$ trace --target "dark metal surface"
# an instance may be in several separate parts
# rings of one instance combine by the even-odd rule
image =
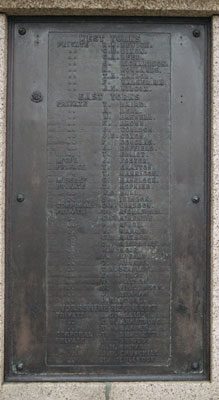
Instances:
[[[5,380],[94,380],[209,379],[208,301],[207,204],[208,171],[207,166],[207,70],[208,22],[204,20],[176,20],[133,18],[94,18],[40,19],[12,19],[10,26],[10,51],[8,131],[8,186],[6,299],[7,307]]]

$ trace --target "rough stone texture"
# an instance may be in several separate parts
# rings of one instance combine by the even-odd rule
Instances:
[[[7,23],[5,15],[0,15],[0,376],[1,382],[3,378],[4,342],[4,281],[5,259],[4,255],[5,251],[4,245],[5,239],[5,162],[6,154],[5,150],[6,144],[6,92],[7,70]]]
[[[212,180],[211,184],[212,188],[212,254],[212,280],[211,285],[213,289],[211,298],[212,304],[211,322],[212,328],[211,343],[212,341],[212,379],[219,381],[219,17],[214,17],[213,21],[213,33],[212,56],[212,152],[211,156],[212,160]],[[218,397],[219,399],[219,392]]]
[[[129,15],[152,15],[156,16],[160,15],[165,16],[210,16],[219,13],[219,0],[74,0],[76,1],[68,0],[25,0],[0,0],[0,11],[12,15],[67,15]]]
[[[7,384],[3,385],[0,395],[0,400],[68,400],[105,400],[105,385],[101,383],[31,383],[33,384],[26,383],[18,384]]]
[[[173,383],[169,382],[161,383],[142,383],[129,383],[128,384],[122,383],[116,383],[112,384],[109,400],[114,400],[219,400],[219,383],[193,383],[183,382]]]
[[[212,302],[212,312],[211,345],[212,351],[211,382],[157,382],[113,383],[109,384],[99,383],[9,383],[0,385],[0,400],[48,400],[134,400],[186,400],[219,400],[219,394],[219,205],[219,88],[219,16],[213,18],[213,31],[212,86],[212,290],[211,294]],[[5,15],[0,15],[0,358],[1,377],[3,377],[3,351],[4,295],[4,237],[5,189],[5,155],[6,121],[6,91],[7,27]],[[170,1],[161,1],[163,8],[168,2],[168,7],[179,6],[189,7],[192,3],[193,9],[207,8],[214,5],[219,9],[219,2],[205,2],[200,0],[192,2]],[[20,5],[24,8],[27,3],[23,1],[12,1],[14,8]],[[92,7],[93,2],[86,1],[77,3],[82,7]],[[156,5],[157,1],[147,1],[147,6]],[[0,0],[0,9],[9,2]],[[44,1],[36,1],[31,4],[39,4],[43,7]],[[57,2],[48,0],[47,3],[52,7]],[[116,7],[117,3],[113,1],[110,6]],[[64,0],[62,6],[71,3]],[[123,8],[125,3],[121,2]],[[131,4],[136,6],[137,2]]]

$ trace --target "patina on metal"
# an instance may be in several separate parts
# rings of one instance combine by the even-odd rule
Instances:
[[[209,25],[207,20],[127,18],[69,18],[65,19],[13,18],[10,24],[9,96],[8,119],[8,177],[6,302],[7,312],[5,377],[7,381],[74,380],[203,380],[209,378],[208,295],[208,152],[208,37]]]

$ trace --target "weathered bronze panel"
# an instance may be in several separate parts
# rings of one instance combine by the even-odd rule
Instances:
[[[208,155],[207,112],[208,20],[175,20],[104,18],[32,19],[12,19],[10,29],[9,117],[8,132],[10,139],[8,146],[7,287],[6,380],[90,380],[207,379],[209,370],[208,317],[208,256],[207,252],[208,186],[207,159]]]

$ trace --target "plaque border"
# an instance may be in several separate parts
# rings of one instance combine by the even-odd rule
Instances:
[[[164,23],[183,24],[187,23],[194,24],[205,24],[207,29],[205,44],[205,51],[206,57],[205,68],[206,72],[205,77],[205,91],[208,95],[205,98],[205,143],[206,151],[204,184],[205,182],[206,210],[205,208],[206,215],[205,219],[206,223],[205,229],[206,235],[206,255],[207,259],[206,274],[206,286],[205,290],[206,296],[205,310],[206,312],[203,320],[205,340],[209,347],[203,353],[205,356],[205,365],[209,372],[202,374],[191,376],[179,375],[175,376],[171,375],[144,375],[110,376],[105,376],[73,377],[62,375],[43,376],[27,375],[23,376],[17,375],[16,379],[6,376],[9,366],[9,362],[5,356],[5,382],[99,382],[154,381],[205,381],[211,379],[210,368],[210,350],[211,346],[210,333],[210,302],[211,290],[210,292],[211,274],[210,268],[211,262],[211,211],[210,207],[211,199],[210,191],[211,187],[211,139],[210,135],[211,129],[211,89],[211,51],[210,47],[211,41],[211,35],[210,18],[194,18],[182,17],[178,18],[172,17],[152,17],[142,16],[136,17],[122,16],[116,17],[82,16],[62,17],[58,16],[50,17],[9,17],[8,22],[8,34],[9,40],[8,63],[7,118],[7,136],[6,159],[6,222],[5,226],[6,236],[6,245],[5,250],[6,268],[5,275],[7,280],[9,275],[10,255],[10,232],[11,232],[9,211],[12,203],[11,191],[12,175],[12,170],[10,167],[12,159],[10,147],[12,143],[12,112],[13,107],[12,90],[13,62],[13,29],[14,23],[31,22],[35,23],[40,22],[71,22],[74,20],[81,22],[88,19],[104,20],[105,18],[115,20],[115,19],[123,21],[126,19],[132,20],[135,24],[137,19],[142,20],[148,20],[152,23]],[[6,318],[5,329],[5,355],[7,355],[9,348],[9,344],[7,331],[12,327],[8,317]],[[8,293],[5,291],[6,315],[9,314],[10,304]]]

